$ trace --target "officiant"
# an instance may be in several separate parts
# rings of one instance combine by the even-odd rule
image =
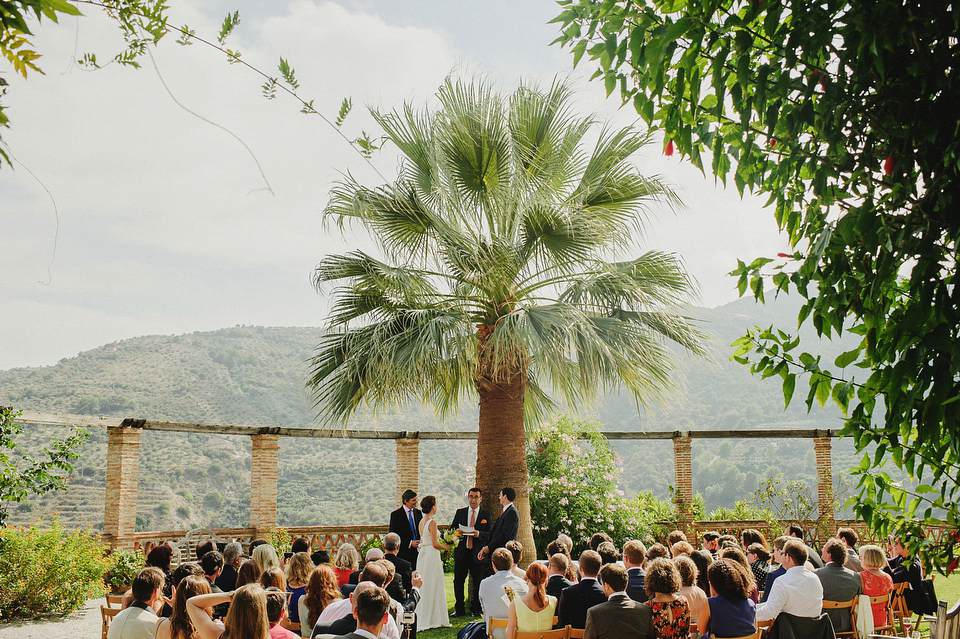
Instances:
[[[464,584],[468,574],[472,576],[472,588],[469,598],[471,616],[480,616],[481,608],[478,593],[480,582],[484,575],[484,562],[477,560],[477,553],[489,537],[492,524],[492,519],[489,512],[480,508],[482,494],[480,488],[474,487],[467,492],[468,506],[457,510],[450,528],[459,535],[459,542],[454,551],[454,570],[455,616],[464,616],[466,612],[464,593]]]

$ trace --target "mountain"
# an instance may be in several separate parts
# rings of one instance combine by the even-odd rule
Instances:
[[[62,360],[54,366],[0,370],[0,404],[23,409],[188,422],[297,427],[314,427],[314,414],[303,386],[310,356],[321,333],[317,328],[239,327],[173,336],[147,336],[112,343]],[[745,299],[714,309],[690,309],[711,336],[708,359],[679,355],[677,385],[661,405],[641,408],[626,394],[612,392],[580,413],[603,424],[606,430],[706,430],[792,428],[839,428],[840,414],[835,408],[805,410],[800,383],[794,405],[785,412],[778,378],[762,380],[729,359],[730,343],[752,325],[794,327],[798,303],[781,298],[762,306]],[[249,501],[250,443],[246,437],[144,431],[141,444],[138,528],[152,530],[246,524]],[[393,441],[283,438],[280,445],[278,518],[281,525],[385,523],[394,501],[394,445]],[[708,509],[750,497],[761,479],[778,471],[816,488],[812,441],[733,439],[694,441],[694,488],[704,495]],[[25,501],[10,518],[17,524],[58,511],[66,524],[102,526],[106,433],[93,429],[68,491]],[[471,481],[475,459],[474,442],[421,442],[420,493],[438,495],[442,514],[458,506]],[[616,442],[622,464],[621,487],[628,492],[651,490],[664,498],[673,479],[672,444],[668,441]],[[468,404],[448,424],[440,424],[430,408],[413,405],[375,415],[363,412],[349,428],[416,431],[476,429],[476,406]],[[17,442],[34,453],[63,429],[32,426]],[[835,469],[853,465],[852,447],[840,441],[834,447]],[[842,341],[820,343],[827,363],[846,347]]]

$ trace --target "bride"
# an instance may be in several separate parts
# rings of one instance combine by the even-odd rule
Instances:
[[[424,515],[420,525],[420,534],[421,542],[417,564],[417,569],[423,580],[421,591],[421,598],[416,610],[418,630],[441,627],[450,627],[446,600],[441,550],[449,550],[449,546],[441,542],[439,538],[437,524],[434,518],[437,511],[437,499],[428,495],[421,500],[421,509]]]

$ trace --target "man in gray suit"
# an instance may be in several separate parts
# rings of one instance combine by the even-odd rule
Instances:
[[[652,625],[652,612],[649,606],[633,601],[626,593],[628,578],[626,570],[618,564],[607,564],[600,569],[599,578],[608,601],[592,607],[587,611],[586,626],[584,632],[584,639],[655,639],[656,635]]]
[[[353,632],[337,636],[336,639],[377,639],[387,619],[391,599],[384,589],[374,586],[362,590],[355,596],[354,607],[354,613],[357,623],[357,629]]]
[[[822,556],[825,566],[814,571],[823,586],[823,601],[847,602],[862,593],[862,582],[859,574],[843,566],[846,559],[846,546],[838,539],[832,537],[823,547]],[[850,632],[852,628],[852,622],[849,610],[839,609],[825,609],[832,622],[835,632]]]

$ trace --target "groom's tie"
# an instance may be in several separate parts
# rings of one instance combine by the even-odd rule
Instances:
[[[413,540],[417,540],[418,536],[415,524],[414,522],[413,511],[409,509],[408,514],[408,518],[412,533],[413,537],[412,536]]]

